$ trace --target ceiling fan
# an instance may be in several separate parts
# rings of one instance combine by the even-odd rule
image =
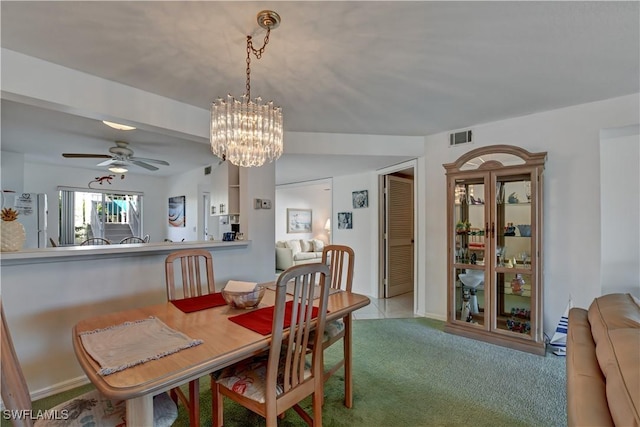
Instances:
[[[157,167],[148,163],[152,163],[168,166],[170,164],[163,160],[135,157],[133,155],[134,153],[132,149],[128,148],[128,142],[122,141],[115,141],[116,146],[108,149],[111,154],[92,154],[70,153],[63,153],[62,156],[66,158],[102,158],[109,159],[96,165],[99,166],[124,166],[132,164],[139,166],[152,171],[158,170],[158,167]]]

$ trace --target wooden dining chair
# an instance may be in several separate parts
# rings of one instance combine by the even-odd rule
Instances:
[[[212,257],[209,251],[202,249],[188,249],[174,252],[168,255],[165,260],[165,274],[167,297],[169,301],[211,294],[215,293],[215,286]],[[176,403],[180,400],[188,410],[191,427],[198,426],[200,422],[199,407],[199,378],[189,382],[188,388],[189,392],[188,399],[180,388],[174,388],[169,392]]]
[[[108,245],[112,243],[108,239],[97,237],[92,237],[94,238],[89,238],[84,241],[80,244],[81,246],[92,245]]]
[[[139,237],[134,236],[130,236],[120,240],[119,244],[139,243],[147,243],[144,239]]]
[[[101,394],[97,390],[93,390],[56,406],[45,413],[50,415],[50,419],[45,416],[37,420],[35,426],[92,426],[96,427],[117,426],[123,426],[126,418],[126,402],[120,399],[111,399]],[[2,368],[0,372],[1,380],[1,394],[5,411],[9,414],[32,410],[32,402],[25,378],[17,356],[5,317],[4,310],[0,301],[1,328],[0,359]],[[154,426],[158,427],[171,426],[178,416],[177,406],[166,392],[153,397]],[[11,421],[14,427],[30,427],[34,425],[34,420],[29,416],[30,412],[23,412],[23,417],[14,417]],[[63,420],[54,418],[69,417]]]
[[[308,425],[322,426],[323,373],[321,340],[325,322],[329,290],[325,280],[329,272],[328,266],[318,263],[290,267],[280,275],[276,284],[276,299],[272,324],[272,335],[268,353],[236,363],[214,374],[216,379],[212,384],[212,402],[214,426],[223,426],[223,395],[265,418],[267,427],[276,427],[278,416],[292,407]],[[299,402],[312,394],[313,418],[300,407]],[[293,283],[291,310],[286,313],[287,295],[287,286],[289,282]],[[311,331],[314,327],[318,332],[313,352],[309,353],[309,342]],[[317,305],[317,318],[312,318],[316,282],[320,290]],[[290,326],[285,332],[284,328],[285,314],[290,322]]]
[[[351,313],[340,319],[328,322],[325,328],[322,345],[323,351],[342,339],[342,358],[324,372],[324,380],[326,381],[342,367],[344,368],[345,406],[349,408],[353,406],[352,352],[352,320]],[[354,263],[354,251],[350,247],[342,245],[328,245],[323,248],[322,263],[330,266],[330,288],[351,292],[352,286]]]

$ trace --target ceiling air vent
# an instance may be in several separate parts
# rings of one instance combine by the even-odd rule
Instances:
[[[472,133],[471,129],[466,131],[462,131],[453,133],[450,134],[450,146],[457,146],[457,145],[470,143],[472,140]]]
[[[204,167],[204,175],[208,175],[211,174],[212,170],[212,166],[211,165]]]

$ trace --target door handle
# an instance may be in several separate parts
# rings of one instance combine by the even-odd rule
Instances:
[[[495,238],[495,224],[496,223],[492,222],[491,233],[493,238],[494,236]]]

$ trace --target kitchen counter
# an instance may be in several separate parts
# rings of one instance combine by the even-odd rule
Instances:
[[[113,258],[153,255],[166,255],[177,250],[190,249],[206,249],[213,252],[221,250],[245,248],[249,245],[250,241],[245,240],[241,241],[200,241],[122,244],[86,246],[74,246],[31,249],[15,252],[0,252],[0,266],[57,262]]]

